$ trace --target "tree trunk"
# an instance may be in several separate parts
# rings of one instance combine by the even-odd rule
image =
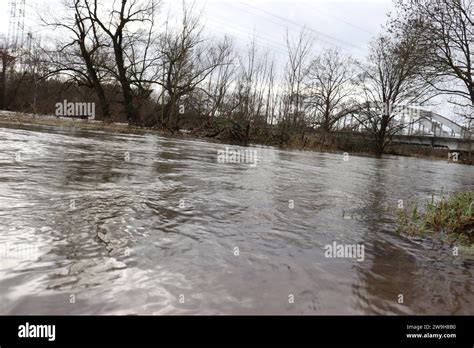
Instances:
[[[138,113],[133,103],[133,93],[131,88],[130,83],[126,75],[126,69],[124,65],[123,51],[121,46],[118,42],[114,42],[114,53],[115,55],[120,84],[121,84],[125,110],[127,119],[129,125],[139,125],[139,120]]]
[[[0,109],[6,109],[6,72],[8,63],[7,60],[8,59],[6,51],[2,51],[2,72],[0,76]]]
[[[92,58],[85,45],[85,35],[83,35],[79,43],[82,56],[86,65],[87,71],[92,83],[93,88],[98,97],[104,120],[109,122],[110,118],[110,108],[103,89],[97,74]]]
[[[250,120],[247,124],[245,132],[244,142],[244,146],[248,146],[249,136],[251,127],[251,123]]]
[[[381,157],[384,151],[386,144],[386,134],[390,118],[389,115],[383,115],[382,118],[380,125],[380,129],[376,135],[375,140],[375,154],[377,157]]]

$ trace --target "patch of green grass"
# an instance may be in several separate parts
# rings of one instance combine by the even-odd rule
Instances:
[[[451,245],[456,244],[468,249],[474,249],[474,191],[456,193],[448,198],[443,198],[437,201],[432,197],[431,201],[427,202],[421,210],[415,205],[407,209],[400,209],[399,216],[398,232],[416,236],[423,236],[428,235],[433,238],[438,238]]]

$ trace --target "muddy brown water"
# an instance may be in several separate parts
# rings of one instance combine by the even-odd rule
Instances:
[[[450,250],[429,242],[406,238],[397,234],[395,221],[388,208],[402,202],[422,202],[443,192],[468,190],[474,188],[474,168],[445,162],[388,156],[382,159],[351,156],[345,162],[342,154],[329,154],[256,147],[258,165],[219,163],[218,154],[226,145],[148,135],[130,135],[35,126],[0,126],[0,314],[474,314],[474,261],[450,257]],[[324,246],[334,243],[364,245],[364,259],[326,257]],[[401,294],[405,303],[397,302]]]

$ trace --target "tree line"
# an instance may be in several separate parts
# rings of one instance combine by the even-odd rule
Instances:
[[[95,0],[74,0],[65,2],[58,14],[41,17],[42,24],[51,30],[51,38],[44,44],[36,42],[20,49],[13,49],[5,41],[1,46],[0,109],[51,113],[56,102],[63,99],[96,102],[99,118],[105,122],[122,121],[134,126],[154,127],[176,132],[184,128],[198,135],[222,138],[244,144],[261,139],[282,146],[297,139],[304,145],[307,137],[317,133],[323,139],[342,127],[356,128],[369,139],[373,151],[379,155],[383,153],[394,135],[407,125],[395,122],[397,107],[408,105],[423,105],[439,95],[449,96],[449,100],[468,125],[472,123],[474,100],[473,67],[473,26],[474,0],[395,0],[396,12],[392,14],[380,35],[371,42],[366,59],[359,61],[334,48],[316,51],[317,38],[304,28],[296,36],[287,31],[281,38],[287,49],[286,64],[276,61],[271,51],[259,47],[255,36],[248,44],[245,52],[239,51],[230,36],[216,37],[207,35],[201,20],[203,11],[195,3],[183,2],[178,22],[165,15],[159,0],[123,0],[107,3]],[[348,124],[344,121],[349,114],[354,122]]]

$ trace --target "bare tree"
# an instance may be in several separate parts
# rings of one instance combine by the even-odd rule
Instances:
[[[160,47],[162,60],[160,64],[162,73],[158,74],[155,83],[161,86],[168,95],[168,99],[165,106],[166,116],[165,124],[172,130],[177,130],[179,127],[179,116],[178,103],[188,96],[211,75],[214,70],[220,66],[228,64],[227,58],[231,50],[231,46],[227,40],[216,44],[211,44],[209,40],[205,38],[202,33],[203,27],[199,20],[200,15],[195,15],[194,10],[194,3],[190,8],[183,2],[183,13],[181,25],[178,30],[168,30],[161,36]],[[181,111],[183,111],[184,103],[181,107]]]
[[[265,122],[268,124],[273,124],[274,120],[276,116],[276,109],[278,105],[278,101],[279,97],[278,93],[276,92],[277,82],[277,70],[274,59],[272,60],[269,66],[266,84],[267,88],[266,102],[265,113]]]
[[[233,52],[233,45],[231,41],[228,37],[224,37],[223,41],[218,45],[220,46],[219,50],[227,53],[222,56],[223,60],[222,64],[212,71],[203,85],[200,89],[203,93],[205,97],[199,102],[203,107],[202,112],[206,114],[208,118],[212,118],[225,112],[225,105],[230,93],[230,88],[233,81],[236,70],[235,61],[235,56]]]
[[[0,43],[0,52],[1,66],[2,70],[0,76],[0,109],[4,109],[7,108],[7,103],[6,99],[7,95],[7,72],[11,67],[14,61],[14,56],[12,56],[8,46],[8,43],[5,37],[2,37]]]
[[[456,97],[449,102],[458,105],[467,106],[471,109],[470,118],[473,118],[472,108],[474,104],[474,83],[473,79],[474,73],[474,0],[396,0],[399,10],[399,16],[393,22],[398,29],[402,28],[413,31],[419,36],[418,41],[419,45],[423,47],[425,56],[430,57],[427,61],[429,69],[425,71],[428,82],[433,84],[436,89],[444,94]]]
[[[376,154],[380,156],[393,137],[404,125],[396,125],[394,120],[398,110],[405,106],[416,104],[422,104],[434,97],[430,85],[421,77],[425,66],[423,58],[424,52],[418,44],[416,36],[405,35],[389,34],[380,36],[372,44],[367,63],[362,66],[363,72],[361,76],[363,101],[361,105],[358,120],[373,137]]]
[[[307,71],[309,56],[311,52],[314,40],[307,31],[303,28],[295,40],[291,39],[288,29],[286,32],[286,43],[288,51],[288,60],[284,76],[287,90],[285,113],[287,117],[291,117],[292,127],[297,124],[299,113],[302,108],[303,102],[302,92],[304,83],[305,75]]]
[[[152,86],[155,81],[159,78],[162,59],[163,57],[160,50],[160,37],[156,30],[157,26],[155,16],[152,12],[147,20],[148,26],[141,26],[132,32],[129,32],[127,39],[129,43],[124,51],[129,65],[129,71],[131,83],[136,89],[137,108],[140,109],[141,104],[149,100],[153,91]],[[150,9],[155,12],[158,3],[150,2]]]
[[[245,146],[249,142],[249,137],[252,126],[256,121],[260,121],[262,117],[266,117],[268,111],[264,109],[269,106],[266,100],[268,93],[269,83],[272,79],[271,75],[274,71],[274,64],[271,59],[268,51],[260,51],[256,44],[256,37],[254,36],[248,46],[246,54],[239,57],[239,67],[235,90],[233,96],[232,114],[238,128],[244,126],[243,142]]]
[[[133,89],[133,83],[138,84],[137,77],[144,74],[130,68],[131,65],[143,63],[146,68],[149,62],[147,57],[148,49],[142,50],[146,56],[140,61],[137,56],[138,50],[136,47],[144,43],[138,39],[143,31],[144,26],[154,27],[154,19],[157,9],[157,2],[154,0],[122,0],[118,2],[114,2],[111,10],[103,4],[99,4],[97,0],[89,1],[85,0],[88,4],[88,14],[94,24],[103,32],[110,42],[112,50],[115,65],[113,68],[109,68],[109,72],[115,76],[121,87],[124,106],[127,118],[129,124],[140,124],[140,117],[135,95]],[[147,39],[144,44],[150,44],[152,39]],[[147,38],[153,36],[150,33]],[[150,28],[148,32],[153,31]]]
[[[100,70],[103,60],[103,52],[107,47],[107,43],[99,32],[96,24],[91,15],[91,0],[75,0],[72,2],[64,1],[63,4],[66,12],[66,16],[59,17],[52,15],[48,19],[42,18],[43,23],[55,30],[64,30],[56,43],[55,49],[46,52],[49,62],[50,70],[46,77],[55,75],[59,75],[67,77],[71,79],[80,86],[84,86],[93,89],[98,99],[104,120],[109,121],[111,117],[109,102],[106,97],[103,84],[104,77]]]
[[[25,96],[25,101],[28,100],[29,107],[33,113],[38,113],[38,94],[40,86],[44,79],[49,76],[50,63],[40,40],[35,38],[32,33],[28,33],[27,48],[26,46],[23,55],[23,60],[24,68],[26,72],[26,76],[29,80],[31,82],[29,87],[30,93]]]
[[[305,92],[306,104],[315,114],[316,118],[314,123],[320,127],[323,132],[331,132],[336,122],[345,115],[340,112],[350,104],[351,98],[354,94],[354,82],[357,71],[355,62],[352,58],[343,56],[337,49],[326,49],[321,54],[311,61],[306,76]]]

